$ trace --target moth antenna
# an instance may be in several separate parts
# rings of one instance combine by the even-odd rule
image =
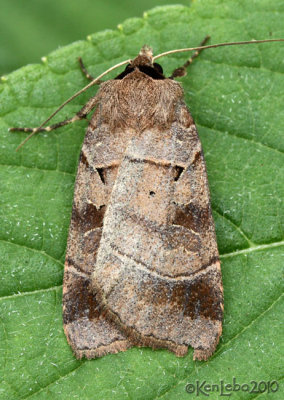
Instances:
[[[39,132],[41,128],[55,116],[64,106],[70,102],[75,98],[92,86],[96,84],[102,77],[106,75],[110,72],[119,67],[131,62],[133,60],[129,59],[116,64],[105,71],[87,85],[73,95],[60,105],[40,126],[34,129],[30,135],[17,147],[17,150],[21,148],[32,136]],[[229,42],[191,48],[187,48],[171,50],[163,53],[159,54],[151,59],[154,61],[159,58],[168,55],[176,53],[208,49],[211,48],[226,46],[238,45],[253,44],[272,42],[280,42],[284,41],[284,39],[266,39],[264,40],[258,40],[235,42]]]
[[[210,49],[208,48],[213,48],[225,46],[240,45],[250,44],[254,44],[270,42],[279,42],[284,41],[284,39],[267,39],[263,40],[253,40],[249,41],[231,42],[222,43],[210,45],[202,46],[203,47],[187,48],[171,50],[157,55],[153,57],[153,61],[154,61],[159,58],[164,56],[176,53],[192,51]]]
[[[102,77],[106,75],[113,70],[119,67],[131,62],[130,58],[127,60],[123,61],[111,67],[105,71],[96,78],[91,82],[73,95],[64,102],[37,128],[34,128],[33,132],[17,147],[16,151],[17,151],[34,135],[39,132],[39,130],[57,114],[63,107],[89,88],[98,82]]]

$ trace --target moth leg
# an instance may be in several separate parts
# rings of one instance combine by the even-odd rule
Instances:
[[[80,68],[82,72],[88,80],[93,81],[95,79],[88,71],[85,66],[81,57],[78,57],[78,60]],[[97,80],[97,84],[99,84],[102,82],[98,81]]]
[[[186,61],[182,67],[179,67],[174,70],[169,78],[172,79],[176,78],[177,77],[182,77],[186,75],[187,73],[186,69],[190,66],[195,58],[201,53],[202,49],[200,49],[195,52],[190,59]],[[211,36],[207,35],[200,44],[199,47],[204,46],[206,43],[210,38],[210,37]]]
[[[53,130],[57,129],[61,127],[86,118],[88,114],[92,111],[98,102],[98,100],[97,96],[94,96],[72,117],[49,126],[39,128],[39,127],[34,128],[20,127],[13,127],[8,130],[11,132],[19,131],[24,132],[31,132],[31,133],[26,140],[28,140],[29,137],[38,132],[49,132]]]

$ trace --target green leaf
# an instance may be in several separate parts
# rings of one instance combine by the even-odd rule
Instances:
[[[107,28],[115,28],[123,19],[142,14],[145,9],[160,5],[172,4],[172,0],[146,0],[142,2],[130,0],[107,0],[103,1],[85,0],[29,0],[28,3],[22,0],[1,0],[0,27],[0,74],[7,73],[27,63],[38,62],[42,56],[54,49],[84,37],[95,29],[98,31]],[[189,0],[179,0],[179,4],[189,5]]]
[[[38,134],[16,154],[15,149],[25,136],[21,133],[8,133],[8,126],[37,126],[62,102],[86,83],[75,60],[81,55],[91,74],[96,76],[115,63],[136,55],[144,43],[151,45],[156,53],[171,49],[197,45],[207,34],[211,34],[211,43],[279,37],[283,36],[283,2],[263,0],[258,2],[209,0],[194,2],[190,8],[179,6],[157,8],[147,12],[143,17],[127,20],[115,31],[106,31],[92,35],[87,41],[76,42],[50,54],[42,65],[30,65],[7,76],[0,86],[1,105],[0,116],[1,143],[0,188],[1,197],[0,222],[1,293],[0,304],[0,368],[1,372],[0,399],[37,399],[187,399],[191,395],[185,392],[185,384],[205,381],[211,384],[232,383],[234,376],[238,384],[263,381],[281,380],[281,353],[283,349],[280,326],[282,293],[281,276],[283,261],[283,179],[283,90],[283,44],[279,43],[223,48],[204,51],[189,69],[188,76],[182,79],[186,100],[196,121],[205,153],[224,282],[225,312],[223,335],[216,352],[208,362],[192,362],[192,349],[185,358],[177,358],[166,350],[134,349],[90,361],[75,359],[67,343],[62,329],[61,306],[62,274],[77,162],[87,122],[83,121],[47,134]],[[59,121],[77,111],[96,90],[92,89],[68,105],[54,120]],[[231,399],[283,399],[280,388],[277,393],[251,394],[241,391],[232,393]],[[186,60],[186,54],[177,54],[160,60],[167,74]],[[216,387],[210,398],[219,399]]]

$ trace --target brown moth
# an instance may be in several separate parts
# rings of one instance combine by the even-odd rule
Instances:
[[[85,117],[92,109],[96,108],[88,126],[81,152],[75,187],[72,215],[66,254],[63,291],[63,314],[65,335],[77,358],[85,357],[92,358],[123,351],[132,346],[145,346],[168,349],[178,356],[185,356],[189,346],[194,348],[193,358],[197,360],[207,360],[215,350],[222,332],[223,294],[220,264],[210,203],[210,198],[205,164],[201,145],[193,119],[184,101],[182,86],[172,78],[185,75],[185,69],[203,48],[198,48],[192,58],[168,78],[163,75],[161,66],[155,63],[151,49],[145,45],[137,57],[129,62],[125,70],[114,79],[101,83],[98,93],[72,118],[47,128],[11,128],[30,132],[48,131]],[[96,78],[88,87],[97,82]]]
[[[90,122],[82,148],[77,176],[66,257],[63,296],[64,329],[67,337],[77,356],[94,357],[127,349],[132,345],[168,348],[179,356],[185,355],[190,344],[195,349],[194,358],[207,359],[216,348],[222,329],[223,301],[220,265],[210,204],[206,171],[201,145],[194,122],[183,100],[183,92],[180,84],[163,76],[158,67],[153,65],[151,50],[144,46],[140,53],[116,79],[101,84],[99,92],[93,100],[99,104]]]

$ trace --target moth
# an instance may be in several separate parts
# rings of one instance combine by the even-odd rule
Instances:
[[[63,291],[63,317],[65,334],[77,358],[93,358],[126,350],[133,346],[148,346],[154,348],[165,348],[180,356],[185,356],[190,345],[194,349],[193,358],[197,360],[207,360],[215,350],[222,332],[223,304],[223,292],[220,263],[211,208],[205,162],[195,123],[184,101],[182,86],[173,78],[185,75],[186,69],[202,49],[229,44],[205,46],[206,37],[194,54],[181,68],[177,68],[169,78],[164,75],[162,67],[154,61],[164,54],[154,57],[151,48],[144,46],[137,57],[128,61],[125,70],[114,79],[103,82],[90,77],[81,60],[81,68],[92,82],[85,88],[100,82],[99,92],[73,117],[54,125],[43,127],[56,112],[38,128],[10,128],[33,133],[48,131],[86,117],[89,112],[95,109],[88,126],[79,161],[65,263]],[[262,41],[236,43],[238,44],[257,43]]]

